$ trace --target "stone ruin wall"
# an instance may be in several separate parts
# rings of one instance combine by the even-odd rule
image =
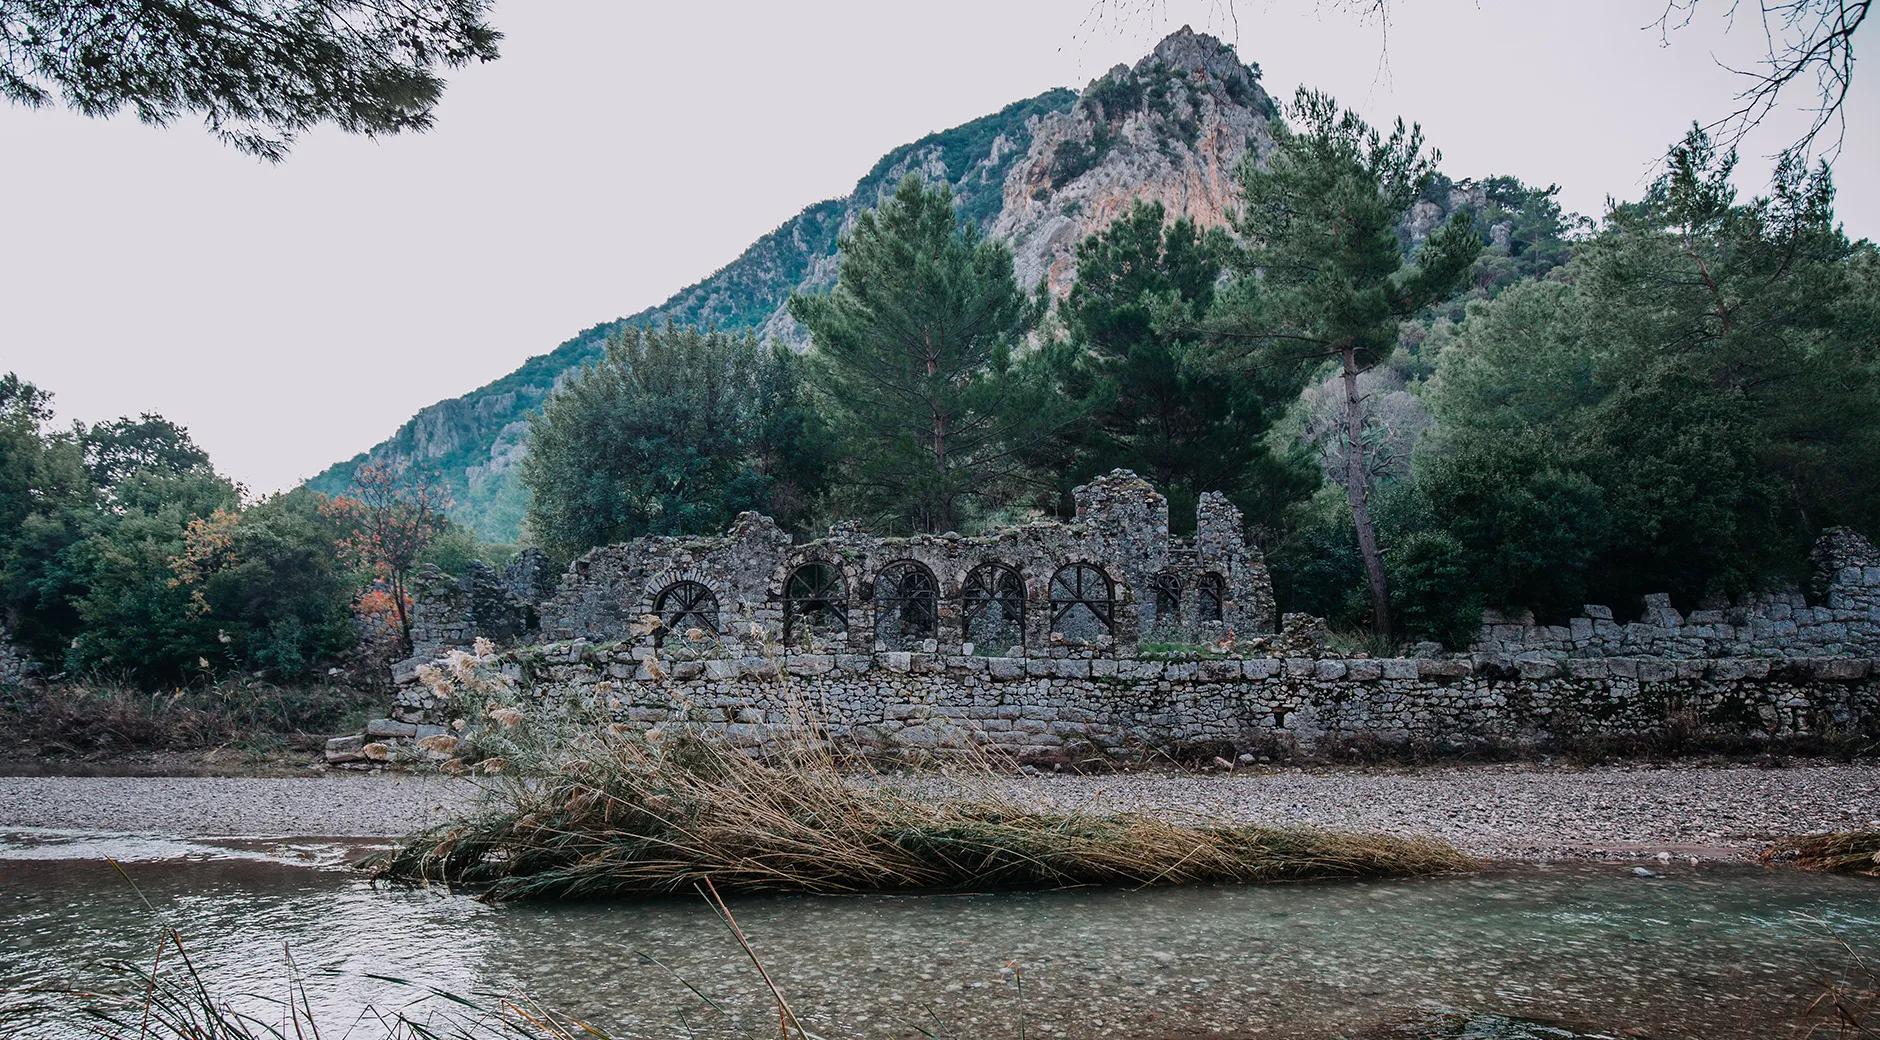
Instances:
[[[1141,756],[1192,747],[1303,752],[1352,741],[1447,750],[1550,747],[1585,737],[1634,738],[1668,734],[1747,740],[1880,733],[1880,553],[1851,531],[1829,531],[1816,551],[1815,602],[1799,594],[1767,594],[1726,609],[1679,615],[1663,597],[1648,597],[1643,620],[1622,624],[1598,607],[1560,627],[1493,619],[1471,650],[1450,654],[1426,645],[1408,659],[1343,658],[1328,646],[1322,621],[1289,614],[1277,634],[1265,565],[1243,542],[1238,512],[1220,496],[1204,496],[1193,541],[1169,538],[1165,500],[1135,476],[1119,472],[1078,490],[1078,516],[1070,524],[1036,523],[980,537],[875,538],[846,527],[799,546],[766,518],[745,514],[724,537],[647,539],[595,550],[570,567],[551,591],[539,557],[427,586],[419,598],[420,656],[406,665],[387,733],[422,732],[453,722],[459,709],[412,680],[416,661],[483,636],[508,645],[497,661],[540,704],[603,706],[614,718],[644,727],[688,717],[752,745],[811,713],[836,737],[891,751],[917,752],[969,739],[1031,761]],[[871,576],[904,559],[919,562],[939,581],[935,637],[895,647],[879,639]],[[973,567],[996,560],[1016,569],[1024,581],[1023,637],[1003,647],[966,639],[960,584]],[[1116,581],[1114,630],[1085,640],[1054,632],[1051,577],[1059,567],[1079,561],[1099,566]],[[794,631],[784,583],[805,562],[828,562],[842,581],[847,631]],[[718,597],[721,633],[701,641],[635,627],[675,582],[697,582]],[[1209,572],[1225,577],[1222,621],[1196,623],[1194,583]],[[1184,583],[1176,623],[1157,617],[1156,578],[1171,574]],[[1189,640],[1165,656],[1143,651],[1144,635],[1177,629]]]
[[[1537,625],[1531,616],[1518,619],[1488,617],[1472,652],[1512,656],[1539,655],[1570,658],[1645,657],[1684,660],[1745,657],[1794,658],[1880,656],[1880,554],[1867,539],[1844,527],[1825,531],[1813,551],[1815,603],[1801,591],[1768,593],[1745,597],[1732,606],[1679,612],[1665,595],[1645,596],[1639,619],[1621,622],[1610,607],[1590,605],[1563,625]]]
[[[1454,658],[1358,659],[1279,657],[1185,661],[962,657],[911,653],[793,654],[778,658],[664,660],[636,647],[567,643],[505,651],[497,663],[538,704],[553,710],[579,705],[641,728],[689,720],[744,746],[759,747],[814,718],[836,740],[889,754],[919,755],[968,742],[1033,763],[1079,763],[1094,758],[1129,761],[1183,753],[1285,757],[1347,746],[1413,748],[1436,752],[1543,749],[1583,740],[1667,736],[1747,742],[1874,733],[1880,726],[1880,662],[1860,659],[1725,660],[1589,659],[1549,662]],[[466,710],[414,682],[401,688],[392,719],[371,734],[440,732]]]
[[[743,513],[723,537],[649,537],[594,549],[575,561],[552,587],[539,553],[524,553],[503,574],[479,565],[459,581],[430,573],[417,582],[412,633],[419,660],[485,637],[500,645],[522,642],[694,641],[713,656],[736,658],[782,642],[805,651],[858,653],[907,651],[971,656],[1130,657],[1144,638],[1200,646],[1274,631],[1272,587],[1262,558],[1245,544],[1240,512],[1219,493],[1201,496],[1194,540],[1171,537],[1166,499],[1134,474],[1119,471],[1076,490],[1077,513],[1070,523],[1036,522],[973,538],[952,534],[883,539],[840,524],[826,537],[798,545],[768,517]],[[713,620],[699,638],[688,638],[689,623],[655,635],[639,631],[642,617],[673,612],[661,594],[694,585],[709,594]],[[1097,612],[1075,607],[1058,617],[1056,580],[1065,567],[1082,565],[1104,589]],[[975,611],[968,604],[967,585],[1001,567],[1016,583],[1012,598]],[[899,572],[931,584],[930,609],[890,599],[884,576]],[[790,594],[793,580],[808,569],[830,587],[812,612]],[[931,609],[927,625],[907,624],[908,611]]]

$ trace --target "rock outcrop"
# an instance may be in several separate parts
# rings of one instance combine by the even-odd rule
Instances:
[[[1204,227],[1223,226],[1238,196],[1236,169],[1250,147],[1263,156],[1273,143],[1268,123],[1277,110],[1258,82],[1259,71],[1243,63],[1229,45],[1185,27],[1132,67],[1119,65],[1089,85],[1071,109],[1042,118],[1027,153],[1005,179],[1003,208],[990,231],[1013,246],[1020,283],[1030,285],[1046,279],[1054,295],[1062,296],[1075,278],[1074,249],[1084,237],[1109,225],[1135,201],[1160,202],[1171,217],[1187,217]]]

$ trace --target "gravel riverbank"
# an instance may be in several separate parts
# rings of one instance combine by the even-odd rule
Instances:
[[[1880,829],[1880,765],[1804,764],[1772,769],[1743,766],[1607,767],[1580,769],[1525,766],[1464,766],[1410,771],[1266,770],[1228,775],[1131,774],[1087,777],[1048,775],[1012,779],[1003,785],[1010,795],[1041,807],[1188,813],[1220,819],[1440,837],[1476,855],[1516,859],[1594,858],[1668,853],[1745,858],[1775,835],[1811,830]],[[476,798],[472,782],[429,776],[369,774],[289,778],[144,777],[0,777],[0,827],[90,829],[195,836],[394,836],[437,821]],[[890,782],[938,789],[937,780],[898,778]]]

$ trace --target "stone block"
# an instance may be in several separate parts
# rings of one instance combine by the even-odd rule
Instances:
[[[1236,660],[1205,660],[1198,663],[1198,677],[1201,681],[1215,683],[1237,681],[1242,675],[1241,663]]]
[[[833,655],[823,654],[802,654],[789,656],[786,661],[789,674],[804,676],[822,675],[835,670],[835,659]]]
[[[1450,679],[1466,677],[1472,674],[1474,669],[1470,661],[1452,658],[1420,660],[1416,661],[1418,677],[1428,679]]]
[[[1373,659],[1359,659],[1346,662],[1348,678],[1355,681],[1375,681],[1382,678],[1384,673],[1383,662]]]
[[[1610,673],[1609,662],[1600,658],[1572,658],[1565,662],[1566,673],[1572,678],[1586,680],[1606,678]]]
[[[987,659],[987,667],[989,675],[994,679],[1007,680],[1023,678],[1027,673],[1026,663],[1025,659],[1004,657]]]
[[[1674,663],[1660,659],[1645,658],[1637,660],[1637,678],[1641,681],[1663,681],[1675,678],[1678,674]]]
[[[361,734],[331,738],[325,742],[324,755],[326,762],[334,764],[364,761],[363,749],[366,739]]]
[[[369,739],[414,739],[417,735],[417,725],[388,719],[372,719],[365,724],[365,737]],[[330,740],[328,746],[333,746]]]
[[[1814,674],[1821,679],[1838,681],[1855,680],[1865,678],[1869,674],[1872,664],[1870,660],[1854,658],[1827,658],[1814,661]]]
[[[1557,678],[1562,674],[1563,668],[1559,661],[1551,657],[1540,655],[1522,655],[1515,664],[1522,678],[1530,680],[1541,680]]]
[[[1282,669],[1282,662],[1275,658],[1256,658],[1245,660],[1241,662],[1243,674],[1245,678],[1256,680],[1267,680],[1277,677]]]

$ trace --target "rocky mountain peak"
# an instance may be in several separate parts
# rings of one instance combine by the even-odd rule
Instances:
[[[1075,245],[1086,236],[1114,221],[1134,200],[1160,201],[1171,217],[1185,216],[1206,227],[1223,224],[1237,194],[1235,169],[1250,147],[1261,153],[1272,144],[1268,124],[1277,108],[1259,85],[1259,70],[1242,62],[1230,45],[1184,26],[1133,66],[1119,65],[1090,83],[1070,109],[1041,118],[1027,154],[1007,174],[1003,207],[990,232],[1012,244],[1020,278],[1027,285],[1044,280],[1055,295],[1067,291],[1075,275]]]

